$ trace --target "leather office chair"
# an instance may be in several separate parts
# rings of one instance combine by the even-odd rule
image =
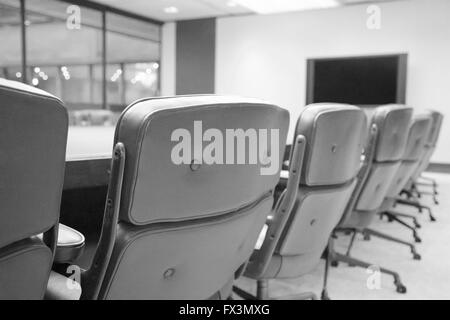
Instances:
[[[340,220],[354,188],[360,164],[360,158],[363,146],[363,138],[366,127],[366,118],[362,110],[355,106],[325,103],[309,105],[302,112],[297,122],[289,163],[289,176],[286,184],[282,184],[282,190],[271,215],[267,220],[267,230],[263,237],[262,245],[254,251],[245,271],[244,276],[257,280],[257,293],[256,297],[236,287],[235,292],[242,297],[249,299],[269,299],[268,280],[279,278],[294,278],[307,274],[317,266],[326,247],[332,230]],[[280,297],[280,299],[316,299],[313,293],[305,293],[287,297]]]
[[[417,233],[416,228],[421,228],[415,216],[393,210],[392,208],[397,202],[402,200],[399,196],[401,192],[411,178],[425,150],[425,145],[428,138],[431,125],[431,116],[428,114],[418,114],[413,117],[409,130],[407,143],[401,164],[396,174],[388,191],[380,212],[380,217],[387,216],[390,221],[395,221],[408,228],[413,232],[413,237],[416,242],[421,242],[421,240]],[[409,225],[400,218],[407,218],[413,220],[414,226]]]
[[[77,232],[69,228],[63,227],[59,234],[66,239],[63,251],[56,251],[60,202],[63,184],[68,123],[67,111],[59,99],[43,91],[21,83],[0,79],[0,147],[2,151],[0,158],[0,289],[0,299],[41,299],[44,295],[54,257],[67,262],[78,254],[82,248],[82,237],[77,240],[75,256],[71,249],[73,244],[70,237]]]
[[[376,108],[371,121],[369,139],[364,162],[358,175],[358,183],[346,209],[346,213],[336,229],[336,232],[344,232],[353,234],[346,254],[342,254],[335,251],[333,237],[331,237],[328,249],[328,258],[335,267],[340,261],[365,268],[372,266],[373,264],[353,258],[350,255],[356,234],[361,232],[366,237],[371,235],[385,239],[392,240],[409,246],[415,260],[420,258],[413,245],[369,228],[371,223],[379,211],[386,196],[396,172],[400,166],[406,145],[412,113],[412,108],[400,105],[387,105]],[[402,283],[398,273],[385,268],[380,268],[380,272],[392,275],[398,292],[402,293],[406,292],[406,288]]]
[[[431,195],[435,204],[439,203],[436,196],[438,195],[437,184],[435,180],[421,175],[427,168],[429,164],[431,156],[433,155],[441,129],[443,120],[443,115],[439,112],[432,110],[428,111],[428,112],[432,119],[431,127],[427,141],[425,145],[425,149],[419,162],[408,184],[403,191],[407,195],[409,199],[414,199],[414,200],[403,203],[414,206],[421,211],[428,208],[420,204],[420,202],[415,198],[419,198],[423,195]],[[419,190],[417,186],[427,186],[432,187],[432,191]],[[431,208],[427,210],[431,213]]]
[[[191,299],[228,298],[234,278],[239,275],[251,253],[260,231],[273,204],[273,191],[278,181],[289,122],[289,115],[287,111],[275,106],[253,100],[215,96],[187,96],[170,98],[146,99],[135,102],[122,113],[116,128],[115,141],[110,180],[101,235],[91,268],[83,272],[81,278],[82,299]],[[263,144],[258,150],[264,161],[269,154],[277,156],[278,163],[273,174],[263,175],[260,170],[267,166],[259,161],[255,164],[201,164],[202,136],[194,127],[194,121],[202,121],[203,130],[211,129],[225,137],[227,129],[252,129],[279,130],[279,137],[270,148]],[[171,157],[175,143],[170,138],[176,128],[192,134],[192,141],[200,138],[200,145],[195,144],[188,163],[175,164]],[[65,294],[58,292],[57,284],[48,286],[52,297]],[[221,144],[215,152],[221,154]],[[247,146],[246,159],[251,148]]]

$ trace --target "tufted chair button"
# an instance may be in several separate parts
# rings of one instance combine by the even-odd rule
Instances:
[[[170,268],[166,270],[163,275],[164,277],[164,279],[169,279],[173,277],[175,273],[175,269],[174,268]]]
[[[336,153],[337,149],[337,145],[333,144],[335,145],[332,145],[331,150],[332,153]]]
[[[416,139],[415,144],[416,147],[420,145],[421,139],[419,138],[420,139]]]
[[[195,159],[194,159],[191,161],[190,168],[192,171],[196,171],[200,169],[201,165],[200,161],[198,161]]]

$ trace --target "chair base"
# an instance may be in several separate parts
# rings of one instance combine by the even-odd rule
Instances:
[[[360,231],[364,234],[368,234],[368,235],[391,241],[397,243],[405,245],[409,247],[412,254],[414,260],[419,260],[422,258],[421,257],[417,252],[414,244],[391,236],[372,229],[367,228]]]
[[[416,229],[418,225],[420,228],[420,225],[415,217],[404,214],[391,211],[385,211],[380,213],[380,217],[387,216],[387,217],[390,222],[394,221],[398,223],[411,230],[413,234],[414,241],[417,243],[423,242],[422,241],[418,234]],[[412,226],[408,224],[399,218],[399,217],[412,218],[413,220],[414,226]]]
[[[369,267],[373,266],[373,264],[360,260],[354,258],[349,256],[334,252],[331,255],[333,261],[338,261],[346,263],[353,266],[356,266],[364,268],[369,268]],[[380,266],[379,270],[382,274],[383,273],[390,275],[394,278],[394,284],[396,287],[396,291],[399,293],[406,293],[407,289],[403,284],[398,273],[394,271],[381,267]]]
[[[420,176],[422,177],[419,178],[423,181],[417,181],[412,184],[410,190],[407,190],[411,193],[415,193],[416,194],[418,198],[420,198],[424,195],[431,195],[435,204],[438,205],[439,203],[436,196],[440,193],[437,190],[438,185],[434,179]],[[418,186],[428,187],[432,187],[432,191],[426,191],[420,190],[419,191]],[[431,183],[426,183],[425,181],[429,181]]]
[[[350,256],[351,250],[356,233],[361,233],[366,237],[374,236],[402,244],[407,245],[410,249],[414,259],[419,261],[422,257],[417,253],[414,245],[408,242],[401,240],[371,229],[365,229],[348,228],[344,229],[339,229],[336,231],[353,232],[352,238],[346,254],[337,253],[334,249],[334,238],[330,236],[330,239],[327,251],[327,261],[325,269],[324,284],[322,294],[325,299],[327,296],[327,282],[329,265],[336,267],[338,266],[339,262],[344,262],[351,266],[356,266],[366,268],[373,266],[373,264],[354,258]],[[390,275],[394,278],[394,284],[398,293],[406,293],[407,289],[403,284],[398,273],[394,271],[381,267],[379,267],[379,272]]]
[[[422,210],[427,210],[429,215],[430,221],[434,222],[436,219],[434,216],[430,207],[423,205],[418,201],[416,200],[409,200],[400,198],[396,198],[396,203],[402,204],[414,207],[418,209],[419,213],[421,213],[424,211]]]
[[[408,214],[390,210],[379,213],[381,219],[385,214],[388,218],[389,222],[395,221],[389,217],[392,215],[398,217],[409,219],[412,219],[413,225],[414,223],[414,228],[419,229],[421,228],[421,225],[418,220],[416,216]]]

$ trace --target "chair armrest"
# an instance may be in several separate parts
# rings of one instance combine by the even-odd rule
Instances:
[[[360,196],[362,189],[365,184],[370,172],[373,163],[373,159],[377,142],[378,136],[378,130],[377,125],[373,124],[370,129],[369,140],[368,144],[365,150],[364,156],[361,157],[362,162],[356,178],[357,181],[354,189],[342,216],[340,220],[337,225],[337,228],[345,227],[346,224],[350,218]]]
[[[305,148],[306,141],[304,136],[298,135],[293,146],[292,157],[292,162],[289,171],[289,178],[287,181],[287,185],[278,198],[270,218],[266,221],[267,229],[262,231],[259,241],[260,249],[253,252],[252,258],[249,263],[256,274],[262,275],[265,271],[286,223],[297,198],[298,189]],[[262,244],[260,245],[261,240],[262,240]]]
[[[72,228],[60,223],[58,229],[58,236],[57,243],[54,260],[54,263],[59,264],[69,264],[75,262],[82,254],[84,250],[85,244],[85,238],[83,234],[76,230]],[[42,240],[43,236],[42,234],[37,236]]]
[[[280,182],[284,180],[287,184],[287,180],[289,179],[289,171],[287,170],[284,170],[280,171],[280,180],[279,185],[280,183]]]
[[[282,166],[282,170],[289,170],[290,162],[289,160],[285,160],[284,162],[283,160]]]
[[[120,141],[114,146],[113,157],[111,163],[111,172],[104,212],[102,228],[99,241],[97,247],[91,266],[88,270],[84,270],[81,274],[82,290],[81,300],[97,300],[100,290],[113,249],[116,235],[116,230],[119,213],[121,192],[124,172],[125,160],[125,147]]]
[[[83,254],[85,246],[85,238],[83,234],[78,231],[63,224],[59,224],[58,238],[56,251],[54,261],[54,263],[73,263]]]

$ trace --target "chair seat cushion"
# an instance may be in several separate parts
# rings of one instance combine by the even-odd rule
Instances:
[[[43,298],[48,277],[52,262],[52,252],[42,241],[36,238],[28,238],[15,243],[0,250],[0,300],[39,300]]]

